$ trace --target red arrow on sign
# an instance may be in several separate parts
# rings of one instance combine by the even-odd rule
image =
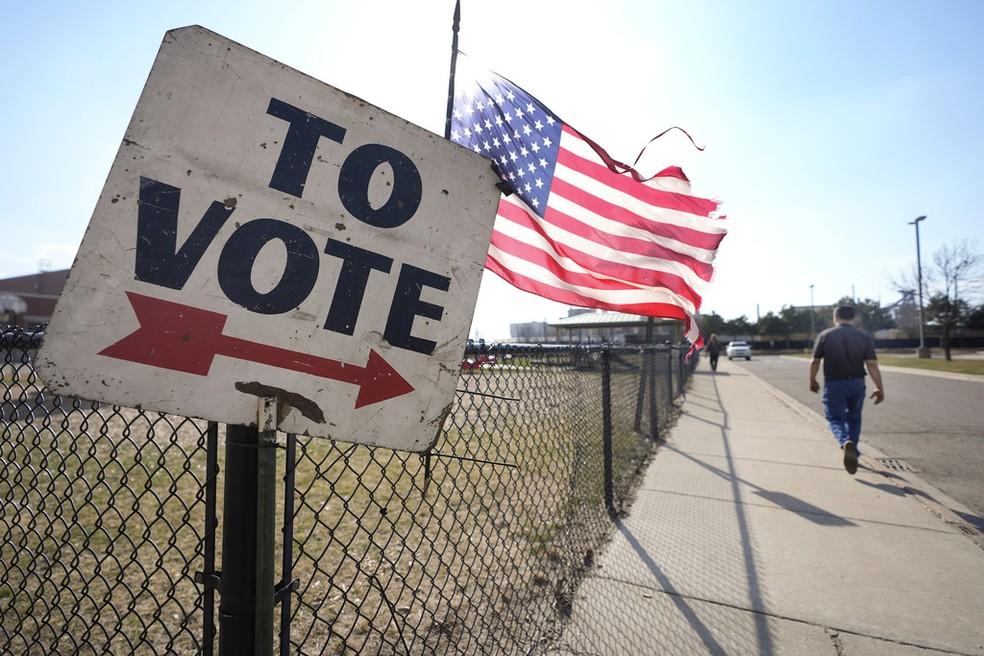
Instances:
[[[130,292],[126,293],[140,326],[136,331],[101,351],[100,355],[177,371],[206,376],[216,355],[268,365],[361,386],[355,404],[355,409],[412,392],[414,388],[371,348],[366,366],[362,367],[340,361],[258,343],[222,334],[227,315]]]

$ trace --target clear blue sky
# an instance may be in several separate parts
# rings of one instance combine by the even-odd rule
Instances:
[[[888,277],[914,264],[914,234],[906,223],[922,213],[930,217],[923,225],[924,260],[942,244],[966,237],[984,248],[984,220],[974,199],[984,174],[984,132],[979,121],[984,99],[984,2],[529,2],[464,0],[461,48],[517,82],[622,159],[631,159],[647,139],[671,124],[686,127],[707,150],[699,154],[673,136],[658,144],[642,165],[650,170],[669,162],[683,164],[697,193],[722,200],[731,230],[720,251],[717,276],[702,308],[730,317],[808,302],[811,283],[818,303],[828,303],[856,288],[857,295],[894,300]],[[34,272],[43,258],[56,267],[69,266],[163,35],[170,28],[198,23],[437,132],[443,130],[452,1],[383,2],[213,3],[9,3],[0,32],[0,120],[4,156],[0,164],[0,277]],[[557,318],[564,309],[516,291],[487,273],[472,334],[505,338],[509,322]]]

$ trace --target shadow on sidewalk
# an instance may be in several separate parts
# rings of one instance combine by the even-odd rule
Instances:
[[[936,503],[940,503],[931,495],[910,485],[904,477],[888,472],[875,470],[865,467],[871,471],[893,479],[902,481],[903,485],[888,483],[873,483],[860,479],[856,479],[857,483],[900,497],[913,496],[920,497]],[[954,513],[969,525],[984,535],[984,517],[949,508]]]
[[[961,517],[961,518],[984,535],[984,517],[979,516],[954,510],[952,511]]]
[[[694,401],[693,398],[688,398],[688,405],[715,412],[717,411],[717,408]],[[707,401],[713,401],[713,399],[708,399],[705,397],[695,397]],[[686,412],[683,413],[696,419],[700,419]]]
[[[781,507],[820,525],[848,527],[857,526],[854,522],[816,506],[806,501],[785,492],[769,490],[738,476],[735,469],[728,436],[729,426],[728,414],[721,399],[717,381],[712,379],[718,408],[712,410],[721,414],[721,423],[687,413],[689,417],[716,427],[720,430],[728,467],[726,471],[683,451],[671,444],[664,444],[662,448],[666,448],[691,461],[732,484],[734,500],[738,505],[741,501],[738,484],[741,483],[753,490],[756,495]]]
[[[736,484],[741,483],[751,488],[756,495],[781,507],[802,516],[810,521],[821,525],[849,527],[856,526],[854,522],[825,510],[788,493],[769,490],[737,476],[734,471],[731,461],[730,451],[728,457],[730,473],[725,471],[676,448],[668,443],[662,446],[695,463],[722,478]],[[740,499],[736,496],[735,502],[740,503]]]
[[[680,594],[671,581],[636,537],[620,519],[615,519],[616,527],[646,567],[659,583],[662,589],[689,624],[711,654],[727,654],[726,650],[718,643],[708,626],[703,622],[695,611]]]
[[[860,479],[855,479],[856,482],[897,496],[908,496],[908,495],[920,497],[935,503],[939,503],[933,496],[917,488],[911,486],[909,481],[904,477],[888,471],[874,469],[865,465],[861,464],[859,468],[895,481],[901,482],[897,484],[877,483],[873,483]]]
[[[897,485],[889,483],[873,483],[860,479],[854,479],[858,483],[895,496],[904,497],[914,494],[932,499],[930,496],[908,487],[901,487]]]
[[[747,576],[748,590],[752,608],[761,611],[766,611],[748,524],[741,498],[741,492],[732,454],[728,435],[729,425],[728,413],[723,404],[716,377],[712,379],[715,395],[722,418],[720,426],[721,435],[729,470],[727,474],[710,466],[710,470],[730,480],[741,541]],[[774,653],[773,643],[766,616],[756,613],[755,623],[760,653],[764,656],[770,656]]]

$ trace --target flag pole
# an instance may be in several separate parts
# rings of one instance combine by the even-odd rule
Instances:
[[[460,21],[460,0],[456,0],[452,28],[453,35],[452,43],[448,93],[444,137],[450,141],[454,98],[454,87],[458,47],[458,37]],[[426,493],[431,477],[431,463],[432,453],[429,449],[423,456],[424,464],[424,490]]]
[[[452,29],[453,33],[448,95],[445,126],[445,139],[450,139],[454,98],[454,88],[456,65],[458,50],[458,38],[460,19],[460,0],[456,0]]]

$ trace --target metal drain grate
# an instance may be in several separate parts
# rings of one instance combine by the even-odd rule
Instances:
[[[920,471],[902,459],[896,458],[878,458],[877,460],[885,467],[888,469],[917,473]]]

